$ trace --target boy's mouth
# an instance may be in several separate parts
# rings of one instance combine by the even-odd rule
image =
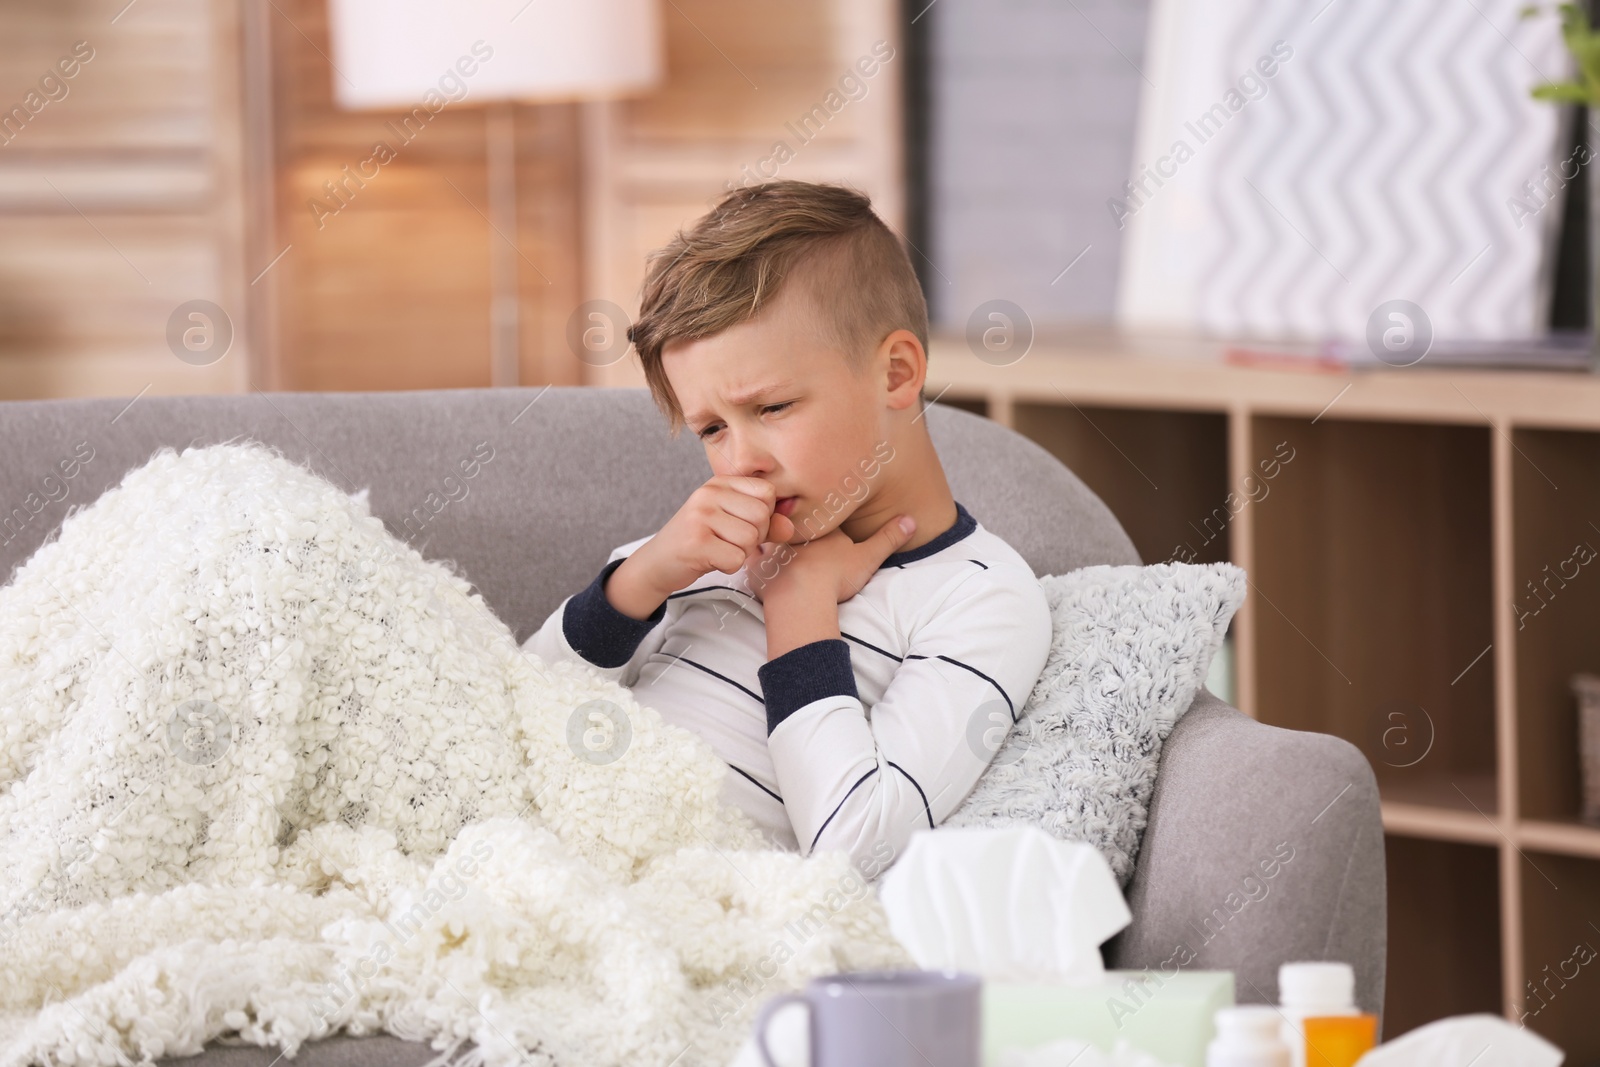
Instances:
[[[775,511],[787,517],[792,513],[796,505],[798,498],[797,496],[788,496],[777,500],[775,504]]]

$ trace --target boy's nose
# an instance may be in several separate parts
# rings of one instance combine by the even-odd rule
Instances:
[[[770,452],[746,438],[734,443],[729,457],[735,471],[739,476],[752,477],[761,476],[771,471],[774,465]]]

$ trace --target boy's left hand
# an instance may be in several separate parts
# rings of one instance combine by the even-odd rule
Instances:
[[[770,598],[809,594],[816,597],[834,596],[833,603],[843,603],[855,595],[874,575],[885,559],[909,541],[915,530],[915,519],[908,515],[901,515],[889,520],[867,539],[857,544],[838,527],[822,536],[800,544],[765,543],[746,560],[746,579],[757,600],[764,603]],[[911,529],[901,529],[900,521],[905,521]]]

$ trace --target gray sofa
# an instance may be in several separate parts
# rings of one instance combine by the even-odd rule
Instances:
[[[588,584],[614,546],[656,530],[710,473],[701,447],[688,432],[673,441],[645,389],[553,388],[367,393],[293,393],[0,402],[0,575],[7,579],[75,507],[85,506],[163,445],[178,448],[239,438],[262,440],[351,492],[370,487],[371,510],[428,557],[452,559],[523,641],[566,596]],[[1231,968],[1240,1002],[1276,1001],[1276,967],[1286,960],[1337,959],[1354,964],[1359,1007],[1379,1013],[1384,999],[1386,928],[1384,849],[1375,777],[1360,751],[1342,739],[1262,725],[1203,691],[1167,740],[1129,899],[1134,922],[1105,947],[1109,967],[1170,969],[1194,952],[1186,968]],[[935,404],[926,415],[954,494],[982,523],[1016,547],[1041,576],[1099,563],[1137,563],[1137,553],[1115,518],[1069,469],[1021,435],[960,410]],[[302,1047],[295,1064],[421,1064],[436,1054],[427,1046],[380,1035],[334,1038]],[[162,1063],[269,1067],[280,1050],[218,1044],[203,1055]],[[1265,880],[1256,865],[1290,849],[1293,856]],[[59,462],[91,455],[64,479]],[[481,460],[467,479],[457,462]]]

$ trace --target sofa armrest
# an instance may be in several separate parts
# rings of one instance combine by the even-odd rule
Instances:
[[[1277,967],[1288,960],[1339,960],[1353,964],[1358,1007],[1380,1014],[1384,1000],[1387,920],[1384,840],[1376,781],[1370,764],[1354,745],[1329,735],[1262,725],[1203,689],[1165,742],[1135,871],[1127,891],[1133,922],[1105,946],[1108,966],[1126,969],[1233,969],[1238,1003],[1278,1002]]]

